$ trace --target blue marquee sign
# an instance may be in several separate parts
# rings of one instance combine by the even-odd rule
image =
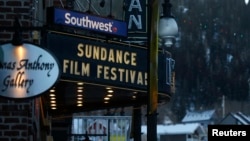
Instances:
[[[111,18],[105,18],[98,16],[92,15],[85,13],[69,10],[58,8],[50,7],[49,6],[47,15],[48,19],[47,20],[49,24],[53,24],[66,26],[85,30],[89,30],[97,32],[111,35],[123,37],[127,37],[127,23],[119,20],[109,19]]]

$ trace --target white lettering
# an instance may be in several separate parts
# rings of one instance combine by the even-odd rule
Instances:
[[[65,19],[64,23],[67,24],[81,27],[93,29],[97,29],[98,30],[112,33],[112,26],[113,26],[111,22],[106,23],[104,22],[91,20],[88,16],[82,17],[81,18],[72,16],[71,15],[70,13],[65,13]]]
[[[128,29],[132,29],[132,26],[135,25],[137,29],[142,30],[143,27],[142,26],[143,22],[142,24],[142,16],[139,14],[142,13],[142,9],[141,5],[140,0],[131,0],[128,10],[129,13],[130,11],[131,15],[129,17],[128,25]],[[136,14],[136,15],[133,14],[137,13]]]
[[[69,72],[70,74],[82,76],[88,76],[89,78],[90,74],[90,64],[88,63],[81,62],[81,63],[77,61],[69,60],[63,60],[63,73],[67,73]]]
[[[136,15],[130,15],[128,27],[130,30],[132,27],[132,23],[134,23],[136,25],[137,29],[142,29],[142,26],[141,15],[137,15],[137,20],[135,16]]]
[[[136,61],[137,55],[135,52],[124,51],[120,50],[108,49],[107,48],[93,45],[79,43],[77,47],[77,56],[80,57],[84,57],[89,59],[93,59],[103,61],[107,61],[109,62],[123,64],[123,63],[127,65],[136,66],[137,64],[137,59]]]
[[[132,0],[129,7],[128,11],[131,12],[133,8],[138,9],[141,13],[142,11],[142,6],[141,8],[140,0]]]
[[[97,78],[101,78],[107,80],[111,80],[116,81],[129,83],[139,85],[147,85],[147,72],[144,72],[133,70],[121,68],[111,67],[109,66],[97,65]]]
[[[227,131],[220,131],[217,129],[212,129],[212,136],[246,136],[247,135],[246,131],[235,131],[231,129]]]
[[[63,60],[63,73],[67,73],[66,72],[69,66],[69,60]]]

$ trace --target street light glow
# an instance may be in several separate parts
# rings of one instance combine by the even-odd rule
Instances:
[[[248,5],[249,1],[250,0],[245,0],[245,4]]]

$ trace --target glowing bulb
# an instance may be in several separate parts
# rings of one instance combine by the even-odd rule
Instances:
[[[77,92],[83,92],[83,90],[79,89],[78,88]]]
[[[57,102],[54,100],[52,100],[49,102],[55,104]]]
[[[51,97],[55,97],[56,95],[53,93],[50,94]]]
[[[77,100],[82,100],[84,98],[80,97],[77,97]]]
[[[55,104],[51,104],[51,107],[55,107],[57,105]]]
[[[114,95],[110,94],[107,94],[107,97],[112,97]]]
[[[51,89],[50,92],[55,92],[55,90],[53,89]]]
[[[77,94],[77,97],[82,97],[84,95],[80,94]]]
[[[109,97],[105,97],[104,100],[110,100],[110,98]]]
[[[78,82],[77,85],[83,85],[85,83],[82,82]]]
[[[78,101],[75,103],[79,104],[83,104],[83,102],[82,101]]]
[[[80,103],[81,104],[77,104],[78,107],[82,107],[84,105]]]
[[[110,93],[113,93],[114,91],[111,89],[106,92]]]
[[[248,5],[249,1],[250,0],[245,0],[245,4]]]
[[[51,100],[55,100],[57,98],[53,97],[50,97]]]
[[[58,108],[54,107],[51,107],[52,110],[56,110]]]

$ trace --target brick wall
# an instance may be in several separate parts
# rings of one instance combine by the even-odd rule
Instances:
[[[41,10],[45,11],[45,8],[49,6],[55,6],[59,7],[66,6],[66,0],[16,0],[1,0],[0,3],[0,43],[4,42],[9,41],[12,39],[14,28],[10,29],[5,29],[2,27],[12,27],[14,22],[15,17],[18,17],[19,21],[20,22],[22,27],[30,27],[35,26],[36,22],[40,22],[40,24],[45,24],[43,20],[43,18],[41,22],[41,17],[33,17],[36,15],[38,7],[37,6],[39,2],[42,6],[43,6]],[[23,30],[22,34],[25,41],[32,41],[32,31]]]
[[[12,27],[15,17],[17,17],[22,26],[31,26],[32,22],[33,21],[31,21],[34,10],[32,10],[32,5],[33,7],[32,1],[34,0],[1,0],[0,3],[0,27],[3,27],[0,29],[0,42],[10,41],[12,37],[14,29],[15,28],[5,29],[7,30],[2,29],[4,27]],[[23,33],[24,40],[25,39],[29,40],[30,39],[30,35],[29,32],[25,31]]]
[[[32,141],[36,134],[35,132],[34,134],[34,129],[32,115],[32,101],[30,100],[19,100],[21,101],[7,100],[1,97],[0,102],[0,140],[3,141],[18,141],[22,139],[26,141]]]

